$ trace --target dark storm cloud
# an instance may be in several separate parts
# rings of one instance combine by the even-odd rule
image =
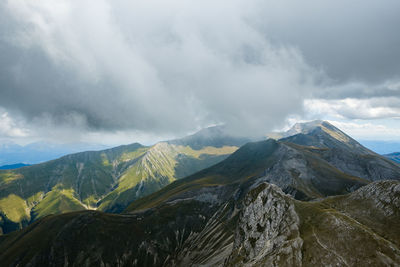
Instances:
[[[105,0],[65,1],[35,1],[11,0],[0,4],[0,105],[15,117],[21,116],[32,127],[67,127],[80,129],[113,131],[136,130],[155,133],[185,132],[214,123],[228,123],[237,131],[258,134],[282,123],[288,115],[302,112],[303,100],[312,97],[335,99],[347,98],[398,97],[396,81],[400,65],[398,44],[400,37],[395,31],[399,21],[397,1],[382,1],[377,4],[371,1],[334,1],[306,1],[298,4],[291,1],[173,1],[109,1]]]
[[[278,43],[289,43],[298,46],[309,63],[314,66],[321,66],[331,78],[339,82],[346,80],[359,80],[376,83],[381,83],[394,77],[400,78],[400,34],[398,34],[398,25],[400,25],[400,2],[396,0],[374,1],[353,0],[349,1],[342,0],[334,1],[322,0],[290,1],[285,0],[281,1],[259,1],[263,8],[258,8],[260,16],[255,16],[249,19],[266,34],[266,37]]]
[[[359,99],[382,98],[386,98],[393,97],[400,98],[400,85],[399,81],[389,81],[391,80],[379,84],[360,82],[354,82],[344,83],[326,86],[321,88],[313,94],[315,97],[327,99],[335,99],[354,98]]]

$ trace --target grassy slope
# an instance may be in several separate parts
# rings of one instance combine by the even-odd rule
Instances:
[[[164,143],[160,143],[151,148],[146,154],[121,176],[118,186],[115,190],[109,193],[100,203],[99,209],[105,211],[119,212],[126,208],[130,203],[144,196],[146,196],[161,189],[172,182],[183,177],[183,175],[189,175],[195,172],[210,166],[224,159],[230,154],[235,151],[238,147],[230,146],[224,146],[219,148],[211,147],[205,147],[196,151],[188,146],[181,146]]]
[[[113,177],[116,170],[124,168],[125,161],[131,160],[143,153],[145,148],[138,144],[134,144],[129,146],[123,146],[116,148],[98,152],[86,152],[69,155],[62,158],[44,163],[22,168],[16,170],[0,171],[0,213],[2,213],[6,220],[16,223],[20,223],[22,219],[30,219],[29,215],[23,217],[24,213],[29,214],[34,207],[35,218],[44,216],[48,214],[76,210],[84,208],[84,203],[89,206],[93,206],[106,193],[107,193],[115,182]],[[15,207],[11,206],[7,200],[13,195],[17,196],[20,201],[15,202]],[[109,162],[119,161],[119,165],[115,167]],[[11,210],[19,215],[9,216]]]
[[[139,143],[98,152],[84,152],[66,156],[56,160],[15,170],[0,171],[0,214],[4,220],[18,224],[31,219],[30,213],[33,213],[32,219],[40,218],[46,215],[97,207],[101,210],[116,212],[123,210],[127,205],[136,199],[155,192],[175,180],[221,161],[238,148],[234,146],[206,147],[196,150],[188,146],[160,143],[152,147],[143,147]],[[9,198],[18,198],[11,206]],[[0,222],[4,229],[4,223]]]
[[[390,215],[383,212],[387,207],[376,205],[376,198],[369,198],[355,199],[351,196],[358,194],[355,192],[350,195],[331,197],[318,202],[296,202],[296,209],[300,216],[301,222],[300,232],[301,236],[304,241],[302,255],[303,253],[303,262],[313,265],[317,265],[321,266],[329,264],[335,264],[334,260],[340,265],[357,266],[361,264],[372,266],[376,266],[385,262],[389,265],[396,265],[389,259],[396,259],[400,263],[400,230],[398,226],[400,219],[400,214],[397,208],[393,208],[398,211]],[[384,184],[399,182],[380,182]],[[391,205],[390,202],[385,205]]]
[[[43,200],[38,203],[32,210],[33,216],[35,220],[46,216],[50,214],[58,214],[66,212],[77,211],[86,209],[86,207],[82,205],[82,203],[74,197],[74,191],[71,189],[54,189],[46,194],[43,199]]]

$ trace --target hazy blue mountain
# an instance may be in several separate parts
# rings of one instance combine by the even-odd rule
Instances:
[[[384,141],[366,140],[360,140],[360,143],[366,147],[370,149],[379,154],[389,154],[391,153],[400,151],[400,141]]]
[[[0,165],[8,165],[20,163],[31,164],[35,164],[55,159],[68,154],[91,150],[98,150],[107,148],[107,146],[102,145],[81,143],[67,144],[58,144],[43,142],[37,142],[29,144],[23,146],[15,143],[10,142],[6,143],[0,144]]]
[[[17,169],[23,167],[30,166],[29,164],[19,163],[15,163],[17,164],[6,165],[0,166],[0,170],[4,170]]]
[[[387,154],[383,155],[387,158],[396,162],[400,163],[400,152],[394,152],[396,153]]]

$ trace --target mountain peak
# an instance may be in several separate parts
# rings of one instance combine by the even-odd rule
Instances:
[[[218,125],[218,126],[214,126],[203,129],[189,136],[179,139],[168,141],[168,143],[178,145],[189,146],[194,149],[197,150],[207,146],[213,146],[218,148],[229,145],[230,146],[234,145],[235,146],[241,146],[250,141],[252,141],[249,138],[231,135],[227,130],[225,125]]]
[[[338,129],[328,122],[327,121],[319,120],[315,120],[313,121],[307,122],[303,122],[295,123],[289,130],[284,133],[284,137],[292,136],[293,135],[303,133],[303,134],[307,134],[311,132],[317,128],[325,127],[330,128],[334,128]]]
[[[282,135],[285,137],[280,140],[295,143],[300,145],[311,146],[322,148],[339,148],[352,151],[361,154],[373,154],[373,152],[363,146],[355,140],[336,127],[330,123],[326,121],[318,120],[302,123],[297,123],[289,130]]]

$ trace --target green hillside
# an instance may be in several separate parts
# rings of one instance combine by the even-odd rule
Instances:
[[[119,212],[125,209],[132,201],[157,191],[170,183],[221,161],[236,150],[237,146],[222,145],[217,147],[207,146],[207,139],[202,138],[203,148],[196,145],[192,148],[190,142],[184,142],[185,145],[162,142],[150,147],[143,146],[137,143],[100,151],[91,151],[68,155],[56,160],[13,170],[0,170],[0,226],[3,232],[8,232],[25,226],[33,221],[46,215],[88,209],[96,209],[111,212]],[[196,135],[192,135],[190,140],[196,140]],[[209,138],[214,140],[212,134]]]

